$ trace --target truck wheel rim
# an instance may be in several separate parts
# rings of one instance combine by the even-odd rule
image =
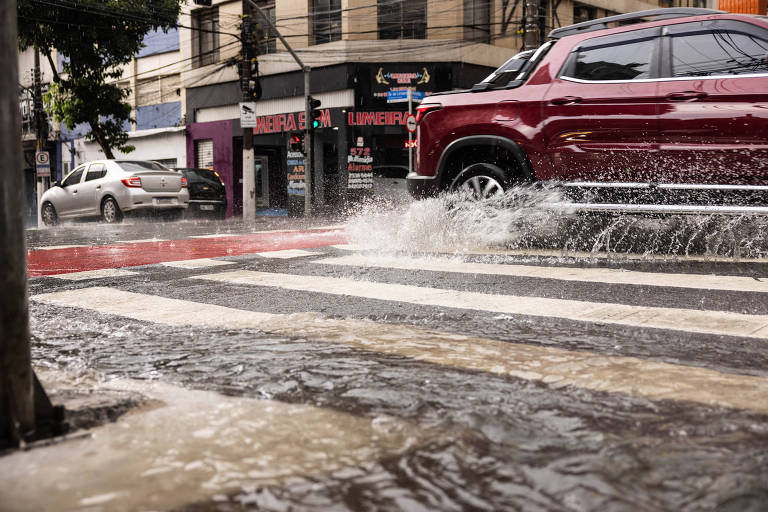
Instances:
[[[459,190],[466,193],[476,200],[481,200],[505,194],[502,185],[494,178],[489,176],[481,175],[469,178],[460,185]]]

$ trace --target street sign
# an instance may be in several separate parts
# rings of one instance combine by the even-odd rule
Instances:
[[[256,117],[256,102],[239,102],[240,120],[241,128],[253,128],[257,126]]]
[[[36,175],[38,178],[47,177],[51,177],[51,170],[49,152],[36,152],[35,156],[36,168]]]
[[[408,102],[408,92],[406,88],[401,90],[391,90],[387,91],[387,103]],[[412,90],[412,101],[419,102],[424,99],[425,95],[424,91],[418,91]]]
[[[412,114],[409,114],[406,120],[406,127],[409,132],[413,133],[416,131],[417,127],[416,117]]]

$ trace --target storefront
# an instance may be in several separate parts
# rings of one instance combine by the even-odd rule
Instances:
[[[312,180],[313,211],[331,213],[359,200],[377,195],[376,178],[381,170],[405,176],[409,165],[409,145],[414,149],[418,142],[410,140],[406,125],[409,116],[408,87],[412,90],[412,109],[425,97],[437,92],[470,87],[493,70],[485,67],[452,63],[390,63],[386,64],[346,64],[312,70],[312,96],[322,100],[320,126],[313,131],[314,166]],[[302,148],[304,125],[303,75],[299,72],[262,77],[263,98],[256,105],[257,112],[267,112],[257,117],[253,133],[255,188],[254,192],[257,214],[301,214],[304,209],[304,177],[307,167]],[[213,166],[224,178],[230,205],[228,215],[242,214],[242,140],[239,120],[201,122],[188,124],[188,166]]]

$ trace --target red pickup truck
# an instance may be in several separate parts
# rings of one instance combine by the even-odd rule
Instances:
[[[612,211],[714,212],[768,214],[768,18],[695,8],[670,8],[613,16],[552,30],[549,41],[536,50],[519,53],[471,90],[430,95],[418,107],[418,148],[414,170],[407,178],[409,191],[418,198],[444,191],[465,190],[477,198],[499,194],[517,184],[535,181],[555,181],[585,209]]]

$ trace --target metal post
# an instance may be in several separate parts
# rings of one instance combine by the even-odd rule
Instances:
[[[305,122],[305,149],[306,153],[305,170],[305,214],[307,217],[311,216],[311,179],[313,166],[312,149],[313,137],[309,126],[310,120],[310,109],[309,105],[310,87],[310,78],[311,68],[305,65],[266,14],[253,0],[247,0],[248,4],[264,19],[270,28],[277,36],[304,73]]]
[[[412,136],[412,132],[408,129],[408,142],[409,140],[408,149],[409,159],[408,164],[408,168],[409,174],[413,172],[412,165],[413,160],[412,155],[413,151]],[[412,86],[408,85],[408,107],[409,119],[412,115],[412,103],[413,91]]]
[[[311,70],[307,65],[304,69],[305,110],[305,217],[311,217],[312,209],[312,184],[313,156],[313,145],[314,141],[311,114],[311,107],[309,99],[310,93],[310,78]]]
[[[0,259],[3,263],[0,273],[0,288],[3,292],[0,296],[0,445],[18,445],[35,426],[34,398],[28,319],[26,265],[26,256],[23,225],[23,176],[18,87],[16,24],[17,14],[15,0],[0,0],[0,18],[2,25],[0,32],[0,69],[5,70],[0,75],[0,147],[6,148],[4,165],[0,171]]]
[[[45,151],[47,139],[47,117],[43,108],[42,99],[42,89],[40,65],[40,55],[39,50],[36,46],[34,49],[34,80],[33,91],[34,97],[33,101],[36,132],[36,152]],[[50,186],[50,178],[36,176],[36,190],[38,218],[38,228],[43,226],[42,218],[40,214],[40,202],[43,194]]]

